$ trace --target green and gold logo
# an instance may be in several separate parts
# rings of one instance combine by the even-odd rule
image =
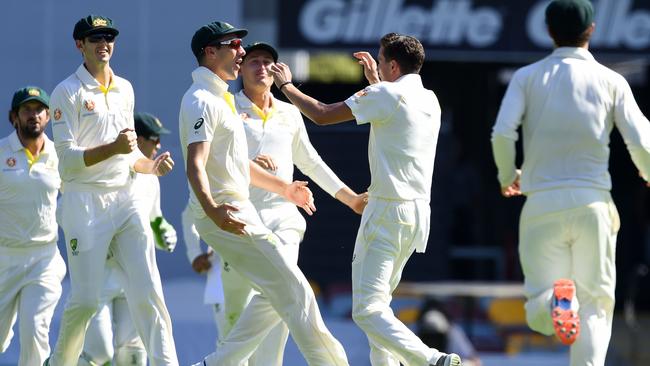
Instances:
[[[79,254],[78,249],[77,251],[78,245],[78,240],[75,238],[70,240],[70,246],[72,254],[73,255],[75,256]]]
[[[32,88],[28,90],[28,94],[31,96],[40,96],[40,91],[38,89]]]
[[[93,27],[103,27],[107,26],[108,23],[106,19],[100,18],[95,18],[92,23]]]

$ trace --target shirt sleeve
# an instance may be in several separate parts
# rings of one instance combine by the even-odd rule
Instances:
[[[193,215],[190,208],[189,203],[183,211],[181,215],[183,240],[184,240],[186,247],[186,251],[187,257],[190,263],[191,264],[195,258],[202,254],[200,243],[200,237],[198,232],[195,227]]]
[[[213,138],[214,134],[220,115],[219,111],[216,111],[206,105],[202,105],[197,102],[197,105],[186,111],[187,113],[185,123],[186,124],[180,127],[186,129],[187,144],[198,142],[211,142]]]
[[[84,159],[84,154],[85,148],[78,145],[75,135],[76,129],[79,125],[79,112],[77,106],[75,95],[71,93],[63,86],[59,85],[52,93],[50,101],[50,109],[53,119],[52,127],[53,135],[53,139],[59,160],[59,170],[63,173],[77,171],[86,167]]]
[[[498,172],[498,179],[502,187],[506,187],[513,183],[516,178],[516,149],[515,144],[518,139],[518,129],[521,124],[525,111],[525,95],[524,90],[521,84],[520,73],[515,73],[508,87],[499,110],[496,122],[493,128],[491,141],[493,150],[493,155]]]
[[[345,101],[346,105],[350,108],[358,124],[375,123],[380,123],[388,119],[397,111],[399,104],[399,96],[389,93],[386,87],[386,83],[382,82],[377,84],[371,85],[356,93],[350,97]]]
[[[292,142],[292,151],[294,164],[299,168],[301,172],[308,176],[330,195],[334,197],[339,190],[346,186],[336,175],[322,159],[310,142],[301,114],[297,110],[293,112],[296,123],[297,129]]]
[[[632,93],[631,89],[627,81],[621,77],[615,97],[615,104],[614,121],[625,143],[633,161],[645,181],[650,181],[650,124],[639,108]]]

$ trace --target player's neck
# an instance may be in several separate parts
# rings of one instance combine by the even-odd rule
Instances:
[[[112,79],[112,72],[110,68],[109,63],[102,63],[98,64],[87,62],[83,64],[88,71],[100,84],[105,86],[105,88],[109,86]]]
[[[254,104],[262,111],[266,111],[272,107],[272,95],[269,89],[266,88],[264,89],[244,88],[243,92],[251,101]]]
[[[42,133],[38,137],[32,138],[23,137],[19,130],[18,132],[18,136],[21,143],[25,149],[29,150],[33,157],[37,157],[43,149],[45,141]]]

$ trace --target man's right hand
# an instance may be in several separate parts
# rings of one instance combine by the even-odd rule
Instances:
[[[197,256],[192,262],[192,267],[194,271],[198,273],[202,273],[206,272],[211,268],[212,264],[210,261],[210,258],[213,253],[214,252],[209,252],[211,253],[204,253]]]
[[[137,148],[137,138],[136,134],[134,130],[129,128],[125,128],[119,133],[117,137],[113,143],[115,154],[129,154]]]
[[[233,216],[231,212],[239,211],[238,207],[225,203],[223,203],[206,210],[206,215],[221,229],[236,235],[243,235],[246,233],[244,229],[246,224]]]

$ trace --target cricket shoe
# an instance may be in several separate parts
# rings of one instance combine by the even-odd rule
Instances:
[[[580,320],[578,314],[578,306],[576,296],[576,290],[574,282],[568,279],[559,279],[554,282],[553,297],[552,299],[551,312],[555,333],[562,343],[566,345],[572,345],[577,338],[580,332]]]
[[[452,353],[450,354],[444,354],[438,359],[436,363],[431,365],[432,366],[462,366],[462,362],[460,356],[456,354]]]

